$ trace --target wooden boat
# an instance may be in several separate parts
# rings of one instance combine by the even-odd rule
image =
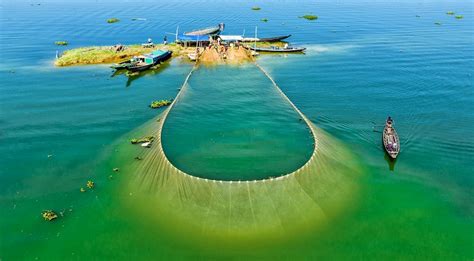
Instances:
[[[389,156],[393,159],[395,159],[398,155],[400,151],[400,144],[398,135],[394,127],[393,126],[393,121],[391,117],[389,116],[386,121],[386,123],[383,132],[382,139],[385,151],[386,151]]]
[[[280,36],[265,38],[260,38],[259,41],[262,42],[278,42],[288,38],[292,35],[291,34],[289,35]]]
[[[290,37],[292,35],[290,34],[291,35],[280,36],[264,38],[254,38],[250,37],[242,38],[241,42],[278,42]]]
[[[130,65],[125,68],[129,70],[129,71],[134,72],[138,72],[147,70],[163,61],[167,60],[171,57],[172,53],[173,52],[169,51],[156,50],[149,54],[139,56],[135,59],[139,62]]]
[[[132,58],[132,59],[120,62],[120,63],[112,65],[111,68],[116,70],[120,70],[125,69],[130,66],[138,62],[137,60],[136,62],[136,60]]]
[[[261,52],[265,52],[284,53],[290,53],[303,52],[307,49],[306,48],[302,47],[278,47],[274,46],[268,47],[260,47],[248,46],[244,46],[247,48],[254,51]]]
[[[216,26],[206,28],[202,29],[194,30],[189,32],[185,32],[184,35],[190,36],[205,35],[209,35],[218,34],[222,31],[224,30],[224,25],[225,24],[221,23]]]

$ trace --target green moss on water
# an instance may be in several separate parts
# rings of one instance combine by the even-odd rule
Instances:
[[[107,20],[107,23],[115,23],[121,21],[117,18],[111,18]]]
[[[66,41],[56,41],[55,44],[60,46],[64,46],[68,45],[68,42]]]
[[[153,109],[162,107],[170,105],[173,102],[170,100],[161,100],[157,101],[153,101],[150,105],[151,109],[152,107]]]
[[[317,20],[318,18],[318,16],[309,14],[301,16],[298,18],[303,18],[307,20]]]
[[[152,142],[155,138],[154,136],[145,136],[147,137],[138,138],[134,138],[130,140],[131,144],[136,144],[148,142]]]
[[[461,15],[456,15],[455,18],[457,19],[461,19],[464,17]]]
[[[149,53],[155,50],[169,50],[173,52],[173,56],[178,56],[184,54],[189,51],[195,49],[191,48],[185,48],[179,45],[173,43],[167,45],[157,44],[152,48],[147,48],[140,45],[127,45],[124,50],[117,52],[114,46],[93,46],[76,48],[65,51],[55,62],[55,66],[69,66],[74,65],[97,64],[120,62],[126,60],[138,55]]]
[[[456,13],[453,11],[449,11],[445,14],[449,15],[453,15]]]
[[[255,6],[251,8],[252,10],[256,11],[261,10],[261,8],[257,6]]]

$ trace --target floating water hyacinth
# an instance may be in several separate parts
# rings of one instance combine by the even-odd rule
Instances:
[[[121,21],[117,18],[111,18],[107,20],[107,23],[115,23]]]
[[[129,141],[133,144],[143,143],[148,142],[152,142],[154,140],[154,136],[148,136],[146,137],[145,137],[137,139],[135,138],[130,140],[132,141]]]
[[[165,106],[167,106],[171,104],[171,100],[161,100],[159,101],[153,101],[150,105],[151,108],[156,109],[154,108],[159,108]]]
[[[68,42],[66,41],[56,41],[55,44],[60,46],[64,46],[68,45]]]
[[[455,18],[457,19],[461,19],[464,17],[461,15],[456,15]]]
[[[309,20],[317,20],[318,18],[318,16],[314,15],[306,14],[308,15],[301,16],[298,18],[303,18]]]
[[[268,19],[266,18],[261,19],[262,22],[268,22]]]
[[[250,8],[255,11],[261,10],[261,8],[257,6]]]
[[[445,14],[449,15],[453,15],[456,13],[453,11],[449,11]]]

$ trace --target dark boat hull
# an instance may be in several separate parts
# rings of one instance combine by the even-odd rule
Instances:
[[[145,65],[139,65],[129,66],[127,69],[132,72],[138,72],[147,70],[156,64],[147,64]]]
[[[302,47],[300,48],[263,48],[247,46],[248,49],[259,52],[263,52],[282,53],[300,53],[305,51],[307,49]]]
[[[257,41],[262,42],[278,42],[288,38],[292,35],[291,34],[289,35],[281,36],[265,38],[261,38]]]

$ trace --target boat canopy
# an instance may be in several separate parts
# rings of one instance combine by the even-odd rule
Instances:
[[[220,35],[219,38],[224,41],[232,42],[241,41],[243,40],[243,37],[239,35]]]

